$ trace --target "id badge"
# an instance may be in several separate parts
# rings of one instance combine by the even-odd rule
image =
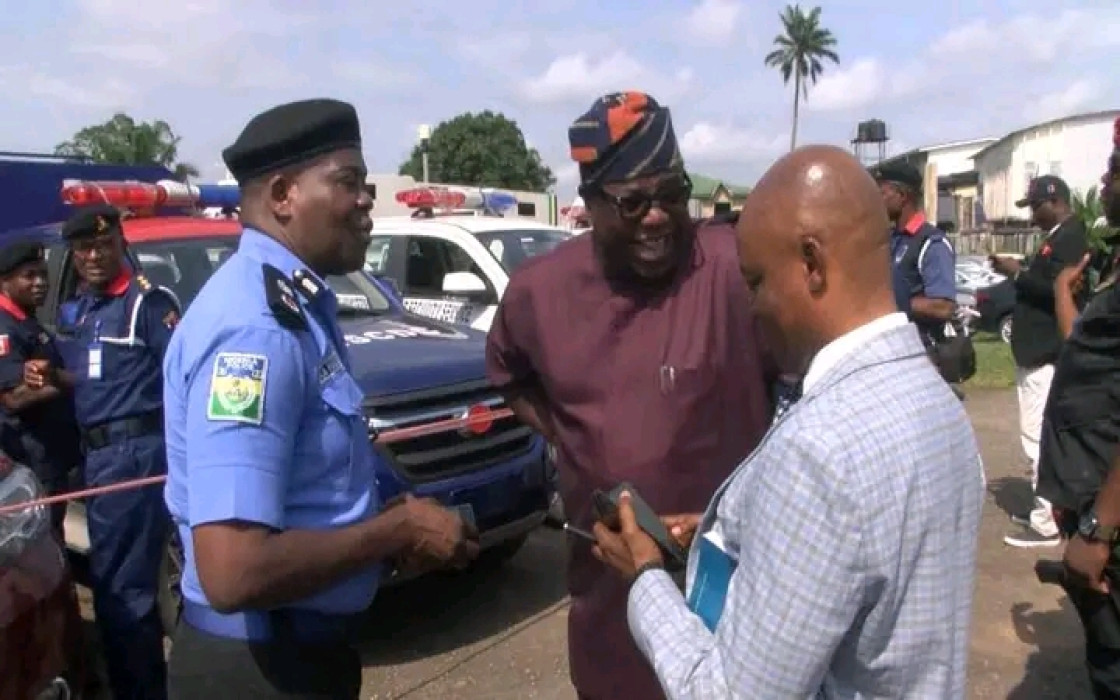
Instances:
[[[99,380],[102,376],[102,347],[100,343],[92,343],[88,349],[88,378],[92,380]]]

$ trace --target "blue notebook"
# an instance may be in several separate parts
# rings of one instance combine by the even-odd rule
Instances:
[[[709,630],[714,632],[723,610],[731,577],[738,563],[736,559],[726,552],[723,538],[719,532],[711,531],[702,535],[697,545],[697,561],[694,582],[688,598],[688,606],[693,613],[699,616]]]

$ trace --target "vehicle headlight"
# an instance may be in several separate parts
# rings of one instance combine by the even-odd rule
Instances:
[[[47,506],[39,505],[0,515],[0,564],[10,563],[19,557],[31,542],[44,535],[49,530],[49,510]],[[43,496],[44,490],[40,482],[30,469],[16,465],[8,475],[0,478],[0,508],[35,501]]]

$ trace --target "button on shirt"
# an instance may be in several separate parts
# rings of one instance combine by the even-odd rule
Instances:
[[[373,517],[379,505],[372,450],[362,409],[363,392],[350,374],[350,361],[337,320],[337,299],[332,291],[286,248],[261,232],[245,229],[237,252],[210,278],[185,315],[171,343],[165,363],[165,416],[169,474],[165,498],[184,547],[185,563],[182,591],[187,601],[208,605],[197,575],[191,530],[197,526],[224,521],[245,521],[277,530],[339,528]],[[306,329],[284,328],[269,307],[262,264],[269,264],[290,279],[300,269],[321,289],[313,298],[292,294],[306,322]],[[374,566],[291,607],[335,614],[359,612],[369,606],[378,582],[379,566]]]
[[[123,269],[121,275],[102,290],[87,290],[60,306],[58,324],[65,363],[75,373],[74,403],[79,424],[87,428],[159,410],[162,404],[161,363],[178,318],[178,302],[169,291],[153,286]]]

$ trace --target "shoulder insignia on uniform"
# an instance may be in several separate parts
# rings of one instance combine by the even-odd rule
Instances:
[[[207,420],[238,422],[258,425],[262,424],[267,383],[268,358],[264,355],[235,352],[219,352],[215,358],[211,378],[210,392],[207,403]]]
[[[304,330],[308,328],[306,319],[297,299],[291,283],[281,271],[266,263],[262,265],[267,303],[271,311],[281,325],[292,330]]]
[[[0,337],[0,357],[6,356],[10,353],[11,349],[10,336],[7,334],[2,334]]]
[[[322,285],[310,274],[305,270],[300,269],[293,273],[293,280],[299,292],[309,301],[313,301],[320,295],[323,290]]]
[[[138,286],[142,292],[146,293],[154,289],[151,283],[143,274],[137,274],[134,278]]]

